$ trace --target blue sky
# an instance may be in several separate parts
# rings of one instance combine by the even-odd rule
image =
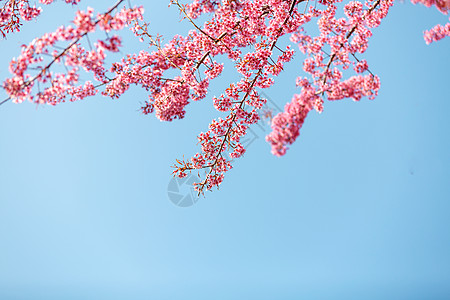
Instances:
[[[206,130],[210,120],[218,116],[208,99],[191,104],[184,120],[164,124],[152,116],[141,115],[138,109],[147,95],[136,88],[118,100],[95,97],[78,102],[37,108],[31,103],[2,105],[0,112],[0,299],[386,299],[450,299],[450,151],[449,39],[427,46],[422,37],[422,31],[446,20],[437,10],[405,2],[396,4],[380,27],[376,29],[365,57],[374,73],[380,75],[382,88],[376,100],[326,102],[323,114],[311,113],[302,129],[300,137],[283,158],[273,157],[264,139],[268,126],[252,127],[255,137],[244,157],[236,162],[219,190],[207,194],[190,207],[176,206],[168,196],[171,167],[176,158],[189,157],[197,151],[196,134]],[[77,8],[61,3],[47,7],[38,22],[27,23],[21,32],[1,41],[0,78],[6,78],[9,59],[19,53],[19,45],[66,22]],[[151,21],[152,31],[162,33],[166,38],[189,29],[187,23],[180,23],[176,7],[168,8],[165,1],[151,1],[146,7],[146,19]],[[296,91],[294,84],[302,60],[299,53],[297,58],[265,93],[276,106],[283,107]],[[233,80],[233,69],[228,70],[211,88],[210,96],[217,95]],[[100,11],[109,6],[107,1],[81,1],[81,8],[89,4]],[[127,37],[124,51],[137,52],[143,45]]]

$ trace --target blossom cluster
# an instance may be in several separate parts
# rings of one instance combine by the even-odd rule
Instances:
[[[22,24],[20,20],[29,21],[39,16],[42,11],[42,8],[38,7],[34,4],[33,6],[30,5],[29,0],[6,0],[2,7],[0,9],[0,33],[4,39],[8,33],[12,32],[19,31]],[[65,3],[76,4],[82,0],[65,0]],[[50,4],[55,0],[39,0],[40,3],[45,4]]]
[[[434,5],[440,11],[445,14],[447,14],[448,10],[450,10],[450,1],[448,0],[411,0],[412,3],[417,4],[415,3],[420,3],[428,7],[430,7]]]
[[[448,36],[450,36],[450,22],[448,22],[444,25],[439,24],[430,29],[425,31],[424,34],[424,38],[426,43],[429,44],[433,42],[438,41]]]

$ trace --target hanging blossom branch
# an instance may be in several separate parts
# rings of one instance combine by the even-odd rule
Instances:
[[[241,14],[248,23],[242,26],[241,30],[233,34],[235,40],[242,40],[246,37],[246,43],[239,45],[243,47],[254,45],[255,51],[246,54],[238,59],[236,68],[243,76],[241,81],[230,86],[219,98],[214,97],[213,101],[217,111],[228,112],[228,116],[224,119],[213,120],[207,132],[199,134],[198,139],[202,147],[202,153],[198,153],[188,161],[178,161],[174,166],[174,174],[180,177],[186,176],[188,171],[206,169],[206,174],[204,180],[194,185],[199,194],[218,185],[223,181],[224,173],[231,169],[231,160],[242,156],[245,150],[240,140],[246,133],[248,126],[259,121],[258,111],[266,101],[259,96],[255,88],[268,88],[274,83],[273,78],[269,75],[278,75],[283,68],[283,63],[290,61],[294,52],[289,48],[282,52],[274,65],[269,62],[279,38],[287,33],[292,32],[293,24],[299,25],[305,21],[296,9],[296,5],[302,1],[293,0],[289,3],[283,2],[275,3],[271,6],[252,3],[241,8]],[[231,49],[237,45],[230,40],[227,49]],[[211,38],[204,30],[200,30],[206,37]],[[219,14],[221,6],[216,11],[215,16],[224,14]],[[261,37],[261,42],[256,43],[256,37]],[[269,23],[269,26],[261,26],[265,23]],[[260,15],[255,18],[255,12]],[[250,111],[246,110],[247,105]],[[220,20],[219,24],[225,20]],[[183,14],[186,10],[182,9]]]
[[[0,33],[4,39],[8,33],[20,31],[20,27],[22,26],[21,20],[30,21],[38,17],[42,11],[42,8],[30,5],[28,0],[6,0],[2,7],[0,9]],[[65,0],[65,3],[76,4],[82,0]],[[55,0],[39,0],[40,3],[45,4],[50,4]]]
[[[361,2],[351,2],[344,7],[346,18],[335,19],[336,6],[332,5],[323,10],[311,9],[311,17],[320,17],[318,22],[321,35],[314,38],[306,34],[303,28],[299,28],[292,36],[291,40],[299,45],[300,50],[309,56],[303,62],[303,70],[311,75],[312,81],[302,77],[297,78],[297,86],[302,88],[301,93],[295,95],[290,103],[286,105],[284,111],[275,116],[272,121],[272,132],[265,138],[271,145],[273,154],[279,156],[284,155],[289,145],[295,141],[308,113],[313,109],[322,112],[323,108],[323,100],[320,95],[326,94],[328,100],[337,100],[348,98],[359,101],[364,95],[372,99],[377,95],[380,85],[379,77],[373,74],[352,76],[346,80],[342,80],[343,72],[337,68],[339,67],[346,71],[352,64],[356,73],[362,73],[368,70],[367,60],[358,60],[356,64],[350,60],[350,56],[356,57],[356,53],[364,53],[368,45],[368,40],[371,35],[371,28],[378,26],[383,18],[387,15],[389,8],[393,5],[393,0],[378,0],[365,4],[370,6],[365,11]],[[324,62],[323,49],[326,45],[331,49],[331,55],[327,63]]]
[[[115,35],[103,40],[98,40],[94,49],[87,51],[79,42],[90,33],[95,32],[98,28],[103,31],[119,30],[130,24],[130,20],[142,18],[143,8],[123,9],[113,15],[112,14],[124,0],[119,0],[106,13],[98,14],[97,18],[93,19],[93,9],[89,7],[86,12],[78,11],[73,22],[74,26],[62,26],[52,33],[48,33],[32,42],[28,45],[24,45],[20,56],[10,62],[10,72],[15,76],[4,81],[4,89],[10,95],[1,104],[11,99],[14,103],[18,103],[29,100],[39,104],[56,104],[64,101],[68,96],[70,101],[79,100],[94,95],[98,92],[90,80],[81,85],[76,85],[79,80],[78,72],[80,67],[93,74],[96,80],[105,83],[109,81],[105,74],[104,61],[106,56],[105,51],[118,52],[121,45],[121,38]],[[56,63],[62,63],[66,68],[66,73],[54,73],[49,70]],[[69,42],[71,43],[61,51],[57,51],[56,42]],[[45,56],[51,56],[51,61],[43,65],[38,65],[45,60]],[[40,70],[33,76],[26,71],[36,69]],[[33,96],[36,81],[38,92]]]

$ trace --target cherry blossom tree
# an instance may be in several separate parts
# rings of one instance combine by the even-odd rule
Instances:
[[[368,0],[364,2],[335,0],[197,0],[182,4],[179,0],[171,0],[169,4],[179,10],[182,17],[192,28],[186,36],[177,35],[165,44],[159,35],[150,31],[148,24],[144,19],[144,7],[119,0],[105,12],[96,14],[92,8],[77,11],[70,25],[64,25],[22,46],[21,54],[10,62],[11,77],[4,79],[3,88],[7,95],[1,103],[30,101],[39,104],[57,105],[62,102],[79,100],[99,94],[117,99],[133,85],[140,86],[148,92],[148,98],[141,108],[143,114],[154,114],[161,122],[185,118],[188,103],[206,98],[226,117],[213,119],[207,130],[198,135],[200,151],[187,160],[175,160],[173,175],[183,177],[194,170],[200,177],[195,187],[199,194],[221,184],[227,171],[231,169],[233,160],[242,156],[246,150],[242,141],[249,127],[260,120],[260,111],[266,102],[259,91],[274,86],[275,79],[292,59],[296,50],[304,57],[302,70],[294,82],[300,89],[284,107],[284,111],[273,117],[271,125],[272,131],[266,138],[274,155],[282,156],[297,138],[307,115],[314,110],[320,113],[324,108],[324,100],[334,101],[348,98],[358,101],[363,97],[374,99],[380,88],[380,78],[370,71],[368,63],[363,57],[374,28],[379,26],[393,4],[393,0]],[[4,44],[8,35],[19,31],[23,22],[38,19],[42,9],[28,0],[5,0],[0,11],[0,30]],[[220,56],[230,60],[240,75],[240,80],[233,82],[218,96],[208,96],[208,86],[223,72],[224,64],[217,61]],[[139,53],[125,55],[120,61],[107,62],[107,54],[118,52],[123,42],[117,31],[129,28],[144,45]],[[424,39],[428,44],[450,35],[450,22],[424,31]],[[450,8],[450,0],[411,0],[429,6],[434,6],[445,15]],[[280,47],[282,39],[289,39],[295,46]],[[97,32],[103,32],[95,43],[91,45],[90,38]],[[91,73],[91,80],[82,81],[79,75]],[[312,24],[318,24],[314,35],[307,32]],[[54,0],[38,0],[41,4],[50,5]],[[65,0],[67,4],[75,5],[81,0]]]

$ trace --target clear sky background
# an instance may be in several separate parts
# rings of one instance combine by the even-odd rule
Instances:
[[[269,128],[264,125],[252,127],[254,137],[245,156],[237,161],[218,191],[211,192],[190,207],[178,207],[168,197],[171,167],[176,158],[189,157],[197,151],[196,134],[206,130],[210,120],[219,115],[212,109],[211,96],[220,94],[233,76],[232,68],[214,83],[208,98],[190,105],[186,119],[169,123],[160,122],[153,115],[145,116],[137,111],[147,94],[135,88],[117,101],[99,96],[75,103],[37,107],[30,103],[17,104],[8,103],[0,107],[0,299],[402,299],[450,299],[450,107],[450,38],[428,46],[422,38],[422,31],[448,19],[433,8],[397,2],[380,28],[376,29],[366,56],[372,71],[381,77],[382,89],[376,100],[326,102],[323,114],[309,114],[298,140],[283,158],[273,157],[264,138]],[[6,78],[9,59],[19,54],[19,46],[73,18],[75,8],[60,2],[47,7],[37,22],[26,23],[20,33],[0,42],[0,78]],[[174,33],[184,33],[191,27],[185,22],[180,23],[176,7],[167,8],[167,1],[145,1],[146,19],[151,21],[152,32],[164,34],[167,41]],[[282,108],[297,90],[293,85],[301,63],[301,54],[265,93],[275,105]],[[136,52],[146,46],[128,37],[123,52]],[[106,1],[83,1],[79,7],[90,5],[101,12],[111,4]]]

